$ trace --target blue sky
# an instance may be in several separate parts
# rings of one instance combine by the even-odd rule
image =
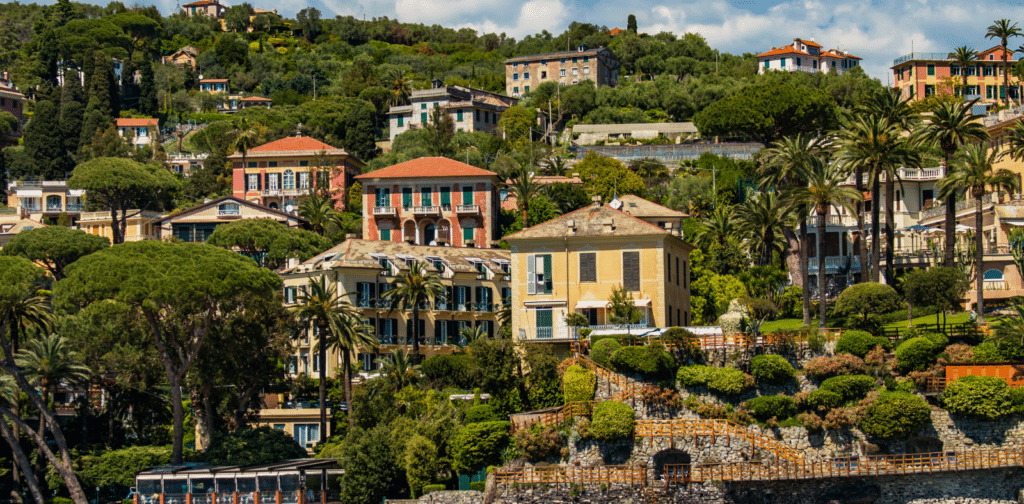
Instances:
[[[517,38],[545,30],[559,34],[572,20],[625,29],[628,14],[637,15],[639,30],[652,34],[662,31],[699,33],[715,48],[732,53],[759,52],[791,42],[794,37],[812,38],[828,48],[840,48],[863,58],[862,67],[885,84],[891,79],[888,69],[895,58],[912,51],[947,52],[956,46],[965,44],[981,51],[999,42],[983,38],[986,28],[994,19],[1007,18],[1024,23],[1024,2],[941,0],[854,0],[839,2],[812,0],[771,1],[763,0],[534,0],[288,0],[249,0],[255,7],[272,8],[289,17],[308,5],[318,8],[324,17],[347,15],[362,17],[386,16],[403,21],[473,28],[481,32],[504,32]],[[156,0],[156,5],[166,14],[174,10],[179,0]],[[1010,41],[1011,49],[1024,44],[1024,37]]]

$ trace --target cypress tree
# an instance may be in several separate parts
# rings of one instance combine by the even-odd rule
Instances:
[[[97,110],[109,118],[115,117],[112,96],[117,93],[115,77],[110,59],[104,56],[102,52],[97,52],[94,56],[95,63],[94,72],[90,81],[88,109]]]
[[[63,179],[69,169],[69,164],[64,147],[63,137],[60,126],[60,110],[51,100],[44,100],[37,103],[32,118],[26,126],[24,136],[24,143],[26,154],[35,162],[36,168],[34,175],[46,179]]]
[[[126,59],[123,64],[122,69],[120,85],[120,102],[124,109],[138,109],[139,90],[134,78],[135,70],[135,66],[131,59]]]
[[[143,114],[150,115],[156,114],[158,107],[156,92],[155,79],[152,63],[148,59],[142,63],[140,71],[139,100],[138,110]]]
[[[83,63],[82,66],[83,79],[82,80],[84,89],[83,90],[84,96],[82,100],[83,103],[88,103],[90,96],[91,98],[92,83],[92,79],[95,72],[95,58],[92,52],[88,52],[82,56]]]
[[[76,152],[80,140],[85,111],[85,94],[80,84],[78,72],[72,70],[65,73],[65,83],[63,87],[61,97],[60,126],[65,149],[73,156]]]
[[[86,108],[83,121],[81,128],[81,136],[78,143],[78,152],[81,153],[85,146],[92,144],[94,136],[101,134],[111,124],[112,119],[101,111],[102,106],[97,98],[92,98]]]

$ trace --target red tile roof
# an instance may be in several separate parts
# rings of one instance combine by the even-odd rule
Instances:
[[[609,34],[614,37],[618,35],[624,31],[623,29],[616,27],[609,31]]]
[[[287,137],[258,146],[248,150],[249,153],[256,152],[306,151],[333,151],[338,149],[325,143],[310,137],[301,136],[303,137]]]
[[[824,47],[823,46],[813,41],[806,40],[802,39],[796,39],[798,40],[804,44],[811,47],[817,47],[819,48]]]
[[[118,127],[145,127],[158,125],[158,119],[154,118],[119,118],[115,120]]]
[[[425,157],[408,161],[375,171],[359,175],[355,179],[408,178],[435,177],[495,177],[496,173],[443,157]]]
[[[199,1],[189,3],[182,6],[185,7],[196,7],[212,5],[218,5],[219,3],[214,0],[197,0]]]
[[[246,102],[244,101],[253,101],[268,102],[273,101],[270,99],[261,97],[254,96],[250,97],[244,98],[240,101]]]
[[[782,46],[784,47],[775,48],[761,54],[757,55],[758,58],[786,54],[795,54],[806,55],[810,56],[810,54],[806,52],[796,49],[791,46]]]
[[[200,83],[216,83],[225,82],[225,83],[229,81],[229,79],[204,79],[200,80]]]

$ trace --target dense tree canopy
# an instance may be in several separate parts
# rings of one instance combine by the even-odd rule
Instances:
[[[257,262],[260,266],[275,270],[283,264],[292,256],[304,261],[331,247],[330,240],[310,231],[291,228],[272,219],[244,219],[218,226],[207,240],[207,244],[238,251]]]
[[[24,231],[16,235],[4,248],[0,250],[0,254],[21,256],[31,260],[44,264],[55,280],[61,280],[64,276],[64,268],[80,258],[97,251],[109,247],[110,243],[106,238],[88,234],[82,231],[70,229],[62,226],[49,226]]]

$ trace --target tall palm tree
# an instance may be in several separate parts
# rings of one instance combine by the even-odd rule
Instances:
[[[410,261],[408,270],[395,278],[389,290],[383,294],[383,299],[388,302],[391,311],[398,309],[407,310],[412,309],[413,343],[413,363],[418,365],[420,360],[419,345],[419,316],[420,305],[433,304],[436,297],[441,296],[444,291],[444,287],[441,283],[438,275],[430,272],[427,268],[426,263],[419,261]]]
[[[830,164],[818,158],[811,158],[800,169],[800,176],[807,184],[800,186],[795,186],[787,192],[787,199],[797,204],[801,203],[809,205],[813,208],[817,216],[819,311],[819,327],[826,327],[826,290],[824,286],[825,270],[825,247],[826,217],[832,207],[842,207],[851,212],[855,210],[852,202],[863,199],[862,193],[844,186],[848,173],[838,165]]]
[[[1009,89],[1008,80],[1010,68],[1007,65],[1007,47],[1009,38],[1024,35],[1020,28],[1009,20],[1004,18],[995,21],[987,29],[985,38],[996,38],[1000,40],[1000,45],[1002,49],[1002,56],[1004,83],[1004,105],[1009,105]]]
[[[977,59],[977,51],[967,46],[960,46],[947,55],[953,62],[960,67],[962,82],[961,95],[967,96],[967,68],[973,64]]]
[[[402,349],[393,349],[388,357],[380,358],[376,361],[380,366],[380,373],[390,378],[395,386],[396,391],[404,388],[408,385],[413,385],[418,381],[420,366],[414,362],[406,352]]]
[[[247,152],[251,149],[255,147],[258,139],[258,133],[254,125],[252,125],[247,117],[240,117],[235,124],[235,139],[233,145],[236,151],[240,152],[242,156],[242,170],[243,180],[245,179],[247,163]]]
[[[529,201],[536,197],[540,193],[541,187],[537,184],[533,173],[529,171],[529,167],[523,167],[515,174],[515,178],[511,179],[510,191],[516,196],[518,205],[522,215],[522,221],[523,229],[528,228],[528,215]]]
[[[939,148],[944,154],[945,177],[952,172],[951,164],[954,156],[961,146],[973,142],[987,140],[990,136],[980,120],[982,116],[973,114],[972,109],[977,100],[969,102],[935,102],[926,110],[927,114],[923,122],[916,132],[922,142]],[[956,193],[950,192],[944,200],[945,210],[945,247],[944,267],[955,267],[955,257]]]
[[[299,320],[308,321],[307,330],[312,330],[317,340],[317,363],[319,367],[319,388],[320,432],[321,436],[326,435],[327,423],[326,409],[327,351],[329,344],[324,344],[334,339],[335,335],[344,333],[348,318],[362,316],[350,303],[343,302],[336,283],[321,277],[308,283],[308,292],[304,292],[297,298],[297,305],[290,310]]]
[[[324,235],[328,224],[337,212],[331,200],[323,197],[316,193],[310,193],[299,205],[298,214],[306,220],[313,231],[320,235]]]
[[[360,349],[375,348],[379,345],[372,325],[368,325],[366,319],[361,312],[346,299],[341,299],[339,309],[344,315],[339,321],[338,325],[329,332],[324,340],[329,348],[339,352],[341,357],[343,386],[348,413],[349,428],[354,427],[353,405],[352,401],[351,370],[352,356]]]
[[[707,246],[714,244],[721,245],[728,243],[729,239],[738,235],[738,230],[733,206],[721,205],[715,209],[713,213],[707,218],[698,223],[696,231],[696,242],[698,245]]]
[[[774,251],[779,248],[780,254],[783,247],[783,229],[792,226],[793,208],[782,201],[777,193],[769,191],[758,194],[748,198],[746,202],[736,208],[736,216],[737,228],[748,238],[752,254],[758,258],[759,265],[771,265]]]
[[[808,162],[810,157],[820,157],[826,155],[824,138],[801,133],[794,136],[785,137],[774,143],[772,147],[762,152],[762,158],[767,160],[760,168],[763,184],[762,189],[771,190],[771,188],[794,185],[799,186],[805,185],[805,181],[796,177],[796,172]],[[799,218],[799,240],[798,271],[802,290],[803,322],[805,326],[811,324],[807,245],[808,239],[807,219]],[[806,203],[801,202],[796,208],[797,215],[803,217],[808,214]]]
[[[954,194],[963,191],[968,193],[975,199],[975,226],[974,235],[976,242],[975,269],[978,321],[984,323],[983,263],[984,257],[984,238],[983,227],[984,221],[982,213],[983,197],[990,191],[1018,189],[1020,186],[1014,173],[1006,169],[995,169],[994,165],[999,161],[1000,153],[995,148],[990,151],[985,144],[971,144],[964,148],[961,163],[956,164],[954,169],[939,182],[940,196]],[[947,234],[953,234],[954,228],[947,228]]]

